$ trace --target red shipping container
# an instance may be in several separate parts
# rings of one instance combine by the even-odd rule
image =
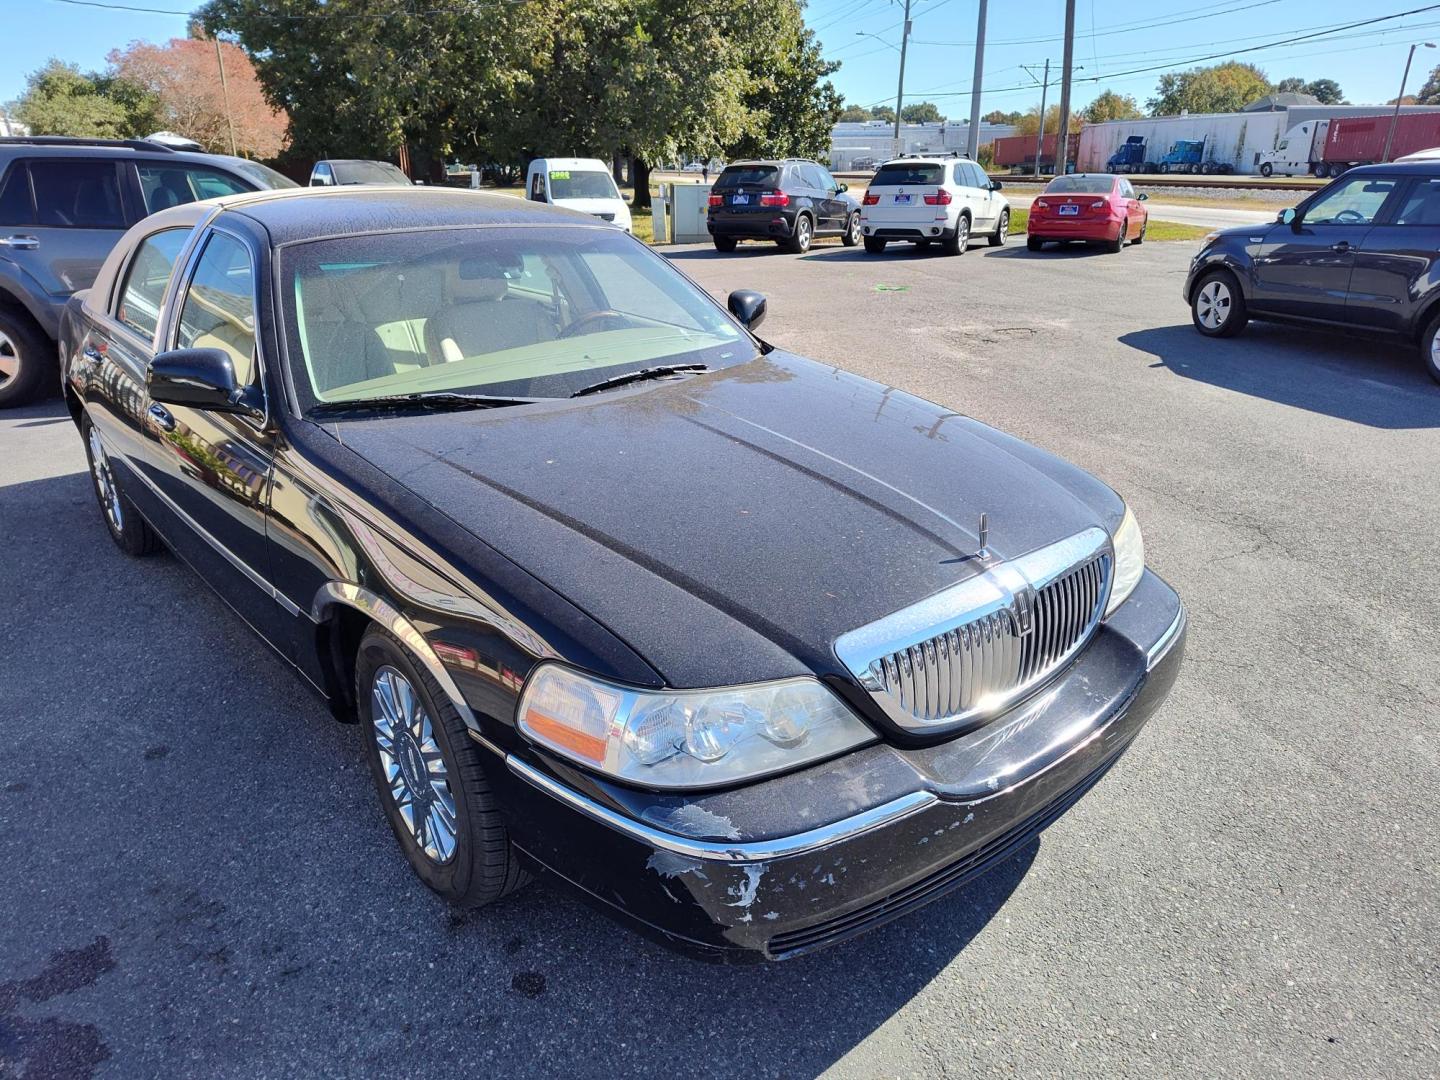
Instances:
[[[1393,114],[1337,118],[1329,122],[1322,159],[1327,162],[1356,163],[1373,163],[1382,161],[1386,139],[1391,123],[1395,119],[1395,133],[1390,155],[1391,159],[1421,150],[1440,147],[1440,112],[1400,114],[1397,121]]]
[[[1034,135],[999,137],[994,140],[995,166],[1033,165],[1035,156],[1036,139]],[[1043,138],[1042,160],[1047,163],[1054,161],[1058,137],[1058,133],[1047,133]],[[1069,153],[1067,159],[1072,162],[1076,160],[1080,136],[1076,133],[1069,136]]]

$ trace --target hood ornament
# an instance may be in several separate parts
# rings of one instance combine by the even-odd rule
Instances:
[[[979,547],[974,555],[982,561],[990,558],[988,547],[989,523],[988,513],[982,512],[979,518],[978,537]]]

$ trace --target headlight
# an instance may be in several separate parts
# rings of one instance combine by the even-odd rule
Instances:
[[[1105,613],[1106,618],[1127,599],[1142,577],[1145,567],[1143,536],[1137,521],[1127,505],[1123,519],[1112,539],[1114,554],[1114,566],[1113,583],[1109,600]]]
[[[1201,239],[1200,246],[1200,250],[1203,250],[1212,244],[1221,234],[1221,230],[1216,230],[1208,233]]]
[[[729,784],[791,769],[873,741],[876,735],[817,679],[800,678],[714,690],[652,692],[617,685],[550,663],[535,671],[526,686],[517,708],[518,728],[534,741],[571,760],[621,780],[657,788],[695,788]]]

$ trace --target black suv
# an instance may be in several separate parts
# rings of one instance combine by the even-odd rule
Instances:
[[[42,136],[0,138],[0,408],[17,405],[37,395],[56,374],[54,345],[62,312],[70,294],[88,288],[114,244],[132,224],[156,211],[184,203],[228,194],[297,185],[274,170],[245,159],[171,150],[162,144],[141,140],[105,140]]]
[[[1440,161],[1356,167],[1295,207],[1280,212],[1275,223],[1224,229],[1208,236],[1192,262],[1183,291],[1196,328],[1207,337],[1227,337],[1239,333],[1251,318],[1335,326],[1417,342],[1430,375],[1440,382]]]
[[[836,182],[825,167],[811,160],[788,159],[738,162],[728,165],[718,176],[709,195],[707,226],[718,251],[733,251],[740,239],[771,240],[789,252],[800,253],[807,251],[814,236],[839,235],[847,247],[860,243],[860,203],[847,193],[847,185]]]

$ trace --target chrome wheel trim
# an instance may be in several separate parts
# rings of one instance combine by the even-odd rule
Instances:
[[[968,242],[970,226],[969,220],[962,215],[957,224],[957,244],[963,252]]]
[[[1002,212],[997,232],[997,238],[1002,245],[1008,237],[1009,221],[1009,212]]]
[[[19,374],[21,359],[18,348],[11,337],[0,330],[0,388],[5,385]]]
[[[1206,283],[1202,288],[1196,298],[1196,315],[1202,326],[1208,329],[1219,330],[1229,318],[1232,300],[1230,290],[1225,283],[1217,279]]]
[[[107,455],[97,429],[91,426],[88,436],[88,442],[91,460],[91,467],[102,509],[113,531],[117,534],[122,533],[124,528],[124,512]]]
[[[810,227],[808,217],[802,216],[797,223],[796,229],[798,246],[803,250],[809,247],[810,239]]]
[[[406,676],[393,666],[385,665],[376,670],[371,689],[372,729],[389,793],[410,836],[430,860],[443,865],[454,856],[457,844],[457,811],[444,758],[435,738],[434,724],[418,694]]]
[[[859,242],[861,235],[860,213],[856,212],[851,217],[849,230],[852,244]]]
[[[1440,333],[1431,336],[1430,347],[1430,355],[1431,365],[1440,371]]]

